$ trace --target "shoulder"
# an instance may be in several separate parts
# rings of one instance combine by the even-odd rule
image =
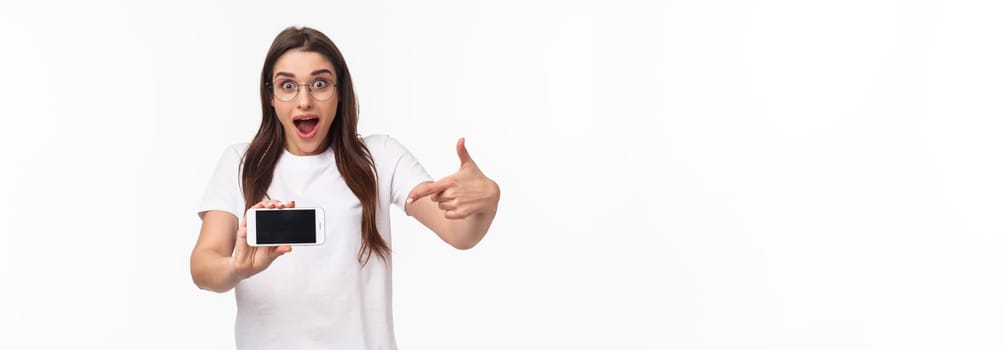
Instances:
[[[222,158],[226,159],[230,159],[239,160],[243,158],[249,147],[251,143],[245,142],[243,143],[236,143],[228,146],[223,150]]]
[[[383,134],[374,134],[363,138],[365,145],[375,159],[380,159],[397,158],[407,151],[399,141],[389,135]]]
[[[374,134],[363,137],[363,141],[368,148],[379,148],[386,147],[387,144],[392,142],[396,143],[397,141],[389,135],[385,134]]]
[[[245,154],[250,144],[248,143],[238,143],[227,146],[223,149],[218,159],[217,166],[219,172],[223,169],[232,169],[240,167],[245,156]]]

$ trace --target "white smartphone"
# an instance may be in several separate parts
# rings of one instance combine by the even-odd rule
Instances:
[[[251,208],[246,212],[247,242],[249,246],[307,245],[320,245],[325,243],[325,216],[322,208],[291,208],[275,209]]]

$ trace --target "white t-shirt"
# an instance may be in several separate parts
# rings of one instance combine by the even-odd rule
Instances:
[[[374,254],[362,270],[356,256],[361,246],[361,204],[342,178],[337,168],[333,151],[329,149],[321,154],[312,156],[296,156],[284,150],[276,166],[272,183],[267,192],[271,198],[286,202],[293,200],[298,207],[321,207],[325,210],[326,242],[319,246],[296,246],[291,253],[281,256],[262,272],[236,285],[237,313],[235,331],[237,349],[396,349],[392,316],[391,264]],[[402,209],[409,192],[421,182],[431,180],[430,176],[411,154],[397,140],[385,135],[375,135],[364,138],[365,143],[372,155],[378,176],[377,229],[389,246],[391,239],[389,208],[392,203]],[[241,219],[245,207],[240,182],[240,164],[249,144],[238,144],[225,149],[198,210],[199,214],[211,210],[223,210]]]

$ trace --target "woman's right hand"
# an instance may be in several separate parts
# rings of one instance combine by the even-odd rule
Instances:
[[[238,281],[248,278],[264,270],[277,258],[282,255],[292,251],[292,247],[289,245],[258,247],[252,247],[247,244],[247,236],[246,215],[241,220],[237,235],[232,261],[234,273]],[[295,204],[293,200],[285,204],[277,200],[264,200],[251,208],[294,208]]]

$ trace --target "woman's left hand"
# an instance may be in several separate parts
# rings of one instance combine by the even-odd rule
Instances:
[[[410,203],[424,197],[429,196],[432,201],[436,202],[446,218],[454,220],[485,213],[494,214],[497,208],[500,194],[498,185],[482,173],[468,153],[464,143],[466,139],[460,138],[457,144],[457,153],[461,162],[460,170],[435,182],[428,182],[418,185],[409,195],[406,203]]]

